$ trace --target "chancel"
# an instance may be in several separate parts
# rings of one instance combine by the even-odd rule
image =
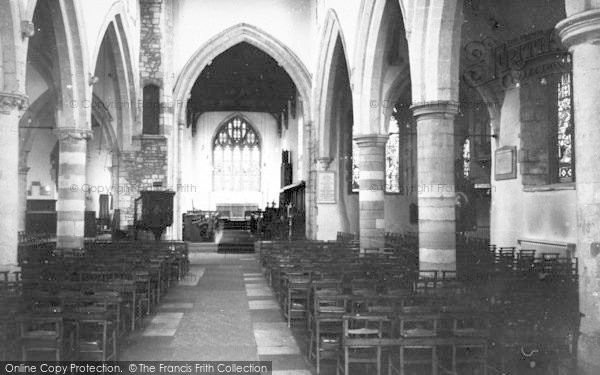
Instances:
[[[143,368],[201,368],[210,362],[232,371],[281,374],[513,374],[600,375],[600,131],[600,2],[577,0],[0,0],[0,361],[15,362],[8,372],[64,360],[83,366],[133,361]]]

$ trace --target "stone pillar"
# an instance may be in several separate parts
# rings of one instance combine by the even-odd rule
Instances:
[[[417,124],[417,147],[419,230],[419,270],[456,270],[455,197],[454,164],[454,119],[458,111],[458,104],[450,101],[437,101],[413,104],[412,108]]]
[[[359,185],[359,211],[360,245],[361,249],[368,248],[383,248],[385,245],[384,197],[385,187],[385,146],[388,137],[386,135],[374,134],[359,135],[354,138],[359,148],[359,166],[360,170]]]
[[[84,228],[85,194],[83,186],[86,182],[86,161],[87,141],[91,136],[91,131],[83,129],[69,128],[57,128],[55,132],[59,141],[58,197],[57,208],[57,249],[81,249],[84,245]]]
[[[560,22],[556,27],[564,44],[572,52],[574,117],[575,131],[575,169],[578,223],[576,256],[579,260],[579,288],[580,310],[582,314],[578,347],[578,375],[600,374],[600,245],[600,170],[598,163],[600,156],[600,134],[598,123],[600,116],[600,45],[600,8],[576,14]]]
[[[0,269],[15,269],[19,266],[17,262],[18,244],[19,188],[19,126],[20,112],[27,102],[26,96],[14,93],[0,92],[0,212],[2,216],[0,220]]]
[[[20,165],[18,170],[19,176],[19,206],[18,227],[18,231],[26,231],[26,221],[27,199],[27,180],[28,172],[30,168],[25,165]]]

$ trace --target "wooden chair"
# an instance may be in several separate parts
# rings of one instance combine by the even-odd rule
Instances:
[[[531,250],[521,249],[517,254],[517,260],[516,265],[517,271],[522,272],[532,272],[535,268],[535,256],[536,250]]]
[[[438,313],[400,313],[397,317],[394,332],[394,337],[399,337],[401,340],[396,358],[396,353],[390,358],[389,367],[389,373],[402,375],[409,374],[417,374],[421,375],[433,374],[437,374],[438,365],[437,344],[436,340],[439,338],[441,323],[441,315]]]
[[[511,271],[514,269],[515,257],[515,247],[501,247],[498,253],[498,262],[500,266],[500,271]]]
[[[343,353],[338,358],[337,373],[338,375],[342,370],[344,375],[350,375],[351,364],[359,364],[367,366],[367,373],[381,375],[382,371],[383,355],[383,346],[377,341],[385,337],[386,325],[389,326],[390,320],[387,315],[377,314],[372,314],[364,315],[345,315],[343,318],[343,340],[342,345]],[[371,370],[374,366],[375,371]]]
[[[336,359],[340,348],[342,332],[342,317],[347,311],[345,295],[340,294],[339,289],[318,289],[317,291],[313,285],[312,299],[313,298],[311,314],[309,320],[309,332],[310,338],[308,352],[309,359],[315,360],[317,373],[321,372],[321,359]]]
[[[24,361],[32,360],[30,353],[50,352],[55,354],[53,360],[59,361],[68,359],[72,352],[74,345],[74,339],[73,332],[65,323],[64,318],[57,313],[55,317],[47,314],[28,314],[20,318],[20,333],[21,359]],[[39,356],[34,358],[39,360]]]
[[[285,285],[284,289],[287,291],[284,306],[284,315],[287,320],[288,327],[291,327],[292,319],[298,319],[296,318],[306,319],[306,314],[308,313],[309,303],[309,299],[311,284],[311,272],[298,272],[285,275]]]
[[[103,362],[111,360],[117,360],[117,321],[119,314],[119,301],[114,299],[116,296],[107,294],[107,292],[88,297],[83,297],[77,301],[76,311],[73,315],[76,327],[75,339],[77,356],[77,360],[98,360]]]

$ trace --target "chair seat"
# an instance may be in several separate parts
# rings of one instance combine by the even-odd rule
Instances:
[[[435,331],[430,329],[416,328],[412,328],[414,329],[405,329],[403,332],[403,336],[406,337],[430,337],[435,336]]]
[[[306,305],[302,303],[294,302],[291,307],[293,310],[306,309]]]
[[[31,331],[25,332],[22,336],[22,338],[26,339],[41,338],[47,339],[56,337],[56,331],[52,330],[34,330],[36,331]]]
[[[346,312],[346,311],[345,307],[341,306],[324,306],[319,308],[319,312],[322,313],[340,313],[342,314]]]
[[[99,340],[95,340],[93,341],[79,341],[78,346],[80,351],[98,351],[102,350],[102,346],[100,341]]]

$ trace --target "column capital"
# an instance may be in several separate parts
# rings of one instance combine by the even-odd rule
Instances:
[[[410,108],[411,108],[413,112],[413,116],[418,119],[426,119],[430,118],[439,119],[452,119],[458,114],[459,108],[459,103],[452,101],[430,101],[426,102],[413,103]]]
[[[60,141],[74,141],[87,140],[92,138],[92,131],[88,129],[70,128],[59,128],[54,129],[54,133]]]
[[[599,44],[600,42],[600,9],[594,9],[575,14],[559,22],[555,27],[562,42],[569,49],[577,45],[586,43]]]
[[[13,109],[17,108],[19,110],[23,110],[27,106],[28,102],[28,96],[24,94],[20,93],[12,92],[4,92],[0,91],[0,113],[10,113]]]
[[[321,171],[326,171],[328,170],[330,165],[333,160],[333,158],[329,157],[317,157],[316,159],[317,163],[320,168]]]
[[[388,139],[388,136],[383,134],[361,134],[354,136],[354,140],[359,147],[384,147]]]

